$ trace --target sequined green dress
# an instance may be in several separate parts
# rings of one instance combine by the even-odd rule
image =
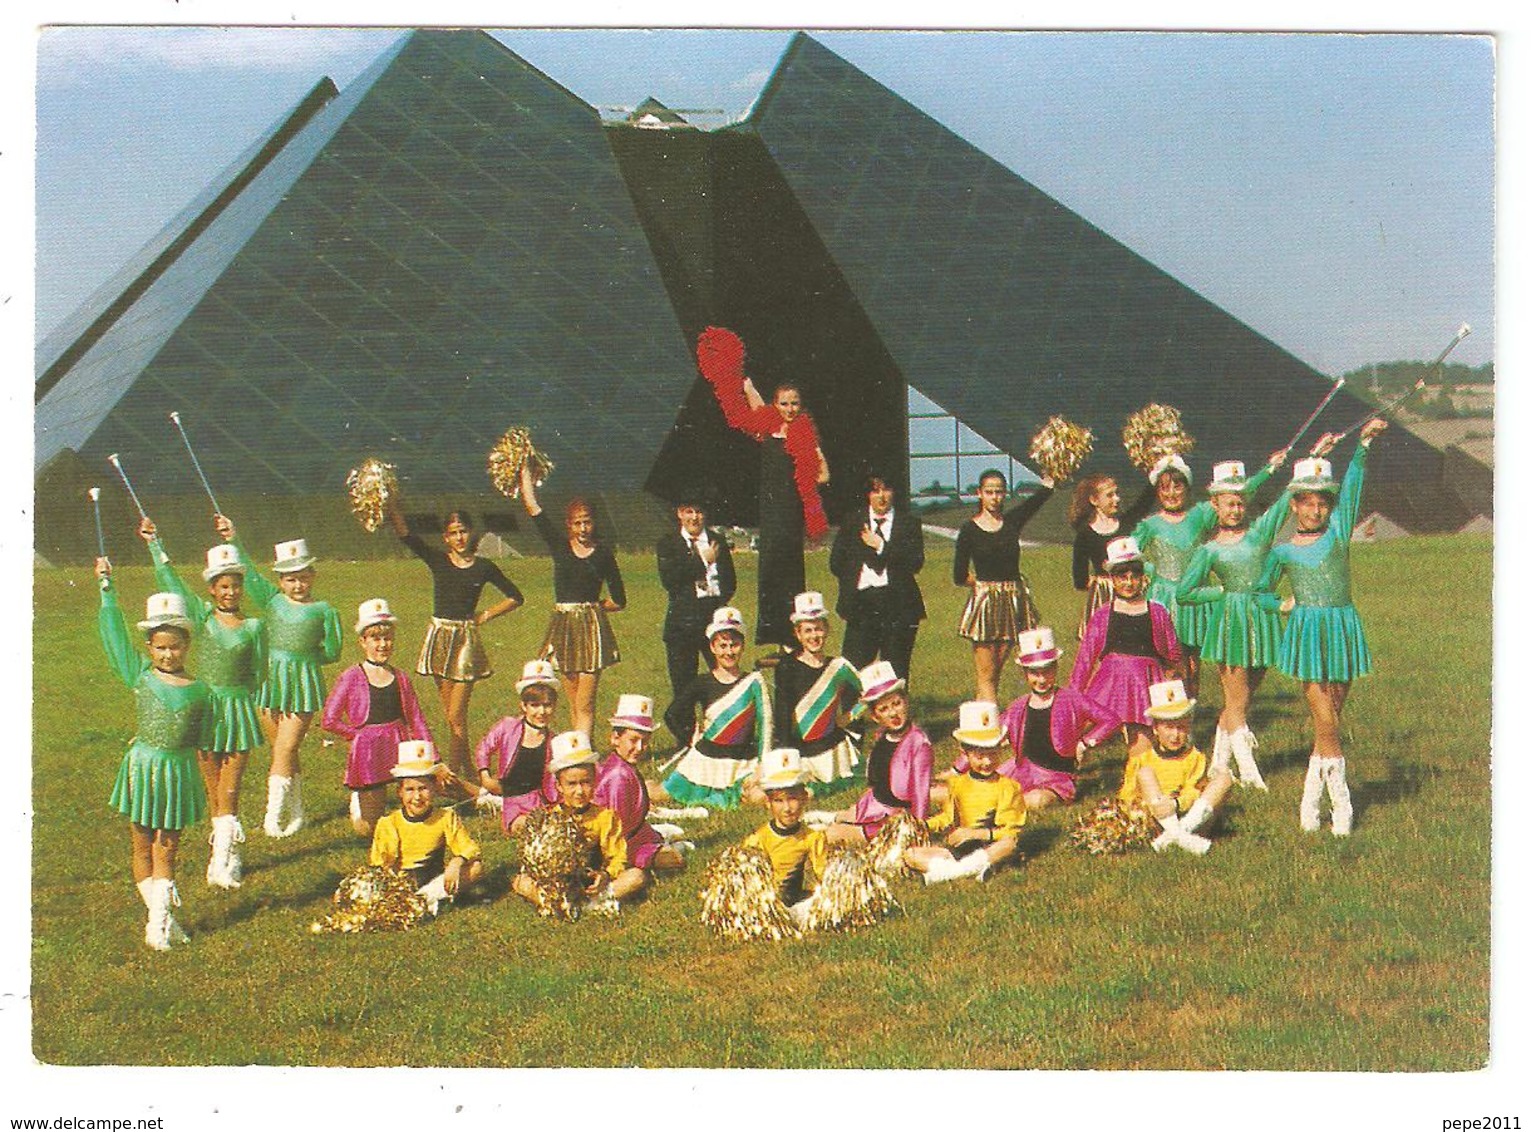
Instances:
[[[1196,549],[1175,594],[1182,607],[1200,605],[1211,611],[1202,647],[1202,658],[1230,667],[1267,669],[1276,663],[1282,630],[1279,613],[1260,608],[1254,593],[1265,568],[1271,545],[1288,511],[1289,492],[1285,493],[1233,543],[1221,542],[1215,535]],[[1208,584],[1209,576],[1215,576],[1217,584]]]
[[[145,656],[136,648],[110,583],[103,585],[97,627],[111,672],[135,693],[137,732],[120,765],[108,804],[137,825],[155,829],[180,830],[206,815],[206,792],[197,766],[196,751],[207,747],[214,727],[209,687],[198,679],[184,685],[167,684],[154,670]]]
[[[1203,501],[1189,508],[1179,522],[1166,519],[1162,511],[1146,517],[1131,531],[1144,556],[1149,584],[1147,597],[1162,604],[1170,611],[1180,644],[1201,649],[1212,621],[1212,610],[1205,605],[1191,604],[1183,608],[1177,598],[1177,589],[1194,553],[1216,525],[1216,514],[1210,502]],[[1271,476],[1273,470],[1267,466],[1248,479],[1243,492],[1250,499]]]
[[[262,741],[254,694],[263,680],[267,662],[265,640],[259,618],[246,617],[238,627],[227,626],[218,619],[214,604],[194,594],[173,569],[161,542],[157,537],[148,544],[159,588],[182,595],[194,626],[193,639],[198,673],[211,692],[215,727],[209,751],[219,754],[250,751]]]
[[[1308,682],[1347,682],[1371,672],[1372,663],[1362,624],[1351,598],[1349,544],[1358,516],[1368,447],[1358,446],[1346,473],[1327,529],[1317,540],[1305,545],[1282,543],[1273,548],[1257,587],[1261,608],[1276,610],[1281,602],[1275,588],[1283,575],[1289,580],[1295,601],[1281,640],[1276,666],[1285,674]]]
[[[338,661],[343,641],[338,612],[324,601],[294,602],[281,593],[279,587],[253,569],[247,569],[246,588],[266,607],[262,621],[267,653],[265,678],[254,698],[257,706],[278,713],[308,713],[322,710],[326,692],[321,666]],[[245,562],[251,562],[243,547],[235,542]]]

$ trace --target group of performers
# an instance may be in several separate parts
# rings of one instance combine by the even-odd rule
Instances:
[[[264,739],[271,749],[264,834],[288,838],[304,826],[299,751],[313,720],[351,745],[344,773],[355,832],[373,843],[373,861],[411,873],[434,909],[482,877],[481,851],[454,814],[458,801],[498,813],[506,835],[520,837],[534,812],[556,806],[576,815],[596,848],[587,896],[613,910],[694,848],[678,827],[650,820],[655,803],[673,807],[670,817],[762,804],[772,817],[753,837],[800,905],[829,844],[866,844],[900,810],[927,823],[935,843],[908,850],[904,861],[931,883],[984,873],[1015,855],[1026,812],[1075,802],[1081,759],[1121,739],[1121,801],[1144,805],[1162,828],[1153,848],[1205,853],[1211,843],[1199,832],[1235,783],[1265,791],[1247,708],[1270,666],[1302,683],[1315,734],[1298,813],[1302,830],[1317,831],[1326,792],[1334,835],[1349,835],[1353,815],[1339,725],[1350,683],[1372,666],[1350,590],[1349,543],[1358,517],[1367,450],[1386,422],[1369,421],[1341,481],[1327,459],[1338,437],[1322,436],[1271,509],[1252,515],[1253,493],[1286,462],[1278,451],[1251,477],[1237,460],[1215,465],[1204,502],[1191,504],[1191,468],[1177,455],[1153,466],[1145,495],[1122,515],[1116,480],[1087,475],[1073,492],[1074,584],[1086,593],[1077,653],[1066,685],[1058,678],[1062,653],[1019,568],[1020,531],[1053,492],[1052,481],[1006,512],[1007,483],[997,471],[981,476],[979,510],[958,534],[952,580],[970,591],[956,631],[973,646],[975,694],[960,706],[956,758],[943,776],[908,698],[915,633],[926,612],[916,577],[925,557],[918,519],[896,507],[887,479],[867,477],[864,506],[842,520],[831,554],[845,654],[833,655],[828,604],[803,584],[801,537],[825,534],[822,513],[805,504],[829,472],[797,390],[784,385],[765,403],[724,332],[702,346],[724,361],[703,366],[731,422],[760,436],[793,503],[797,548],[761,547],[759,641],[785,646],[765,667],[746,663],[747,621],[731,602],[738,579],[730,547],[696,495],[676,500],[675,526],[655,548],[669,609],[662,631],[672,696],[662,718],[678,747],[652,784],[637,769],[660,723],[650,696],[624,692],[611,718],[604,760],[592,745],[599,674],[621,657],[608,617],[626,602],[620,569],[585,500],[570,502],[560,532],[540,507],[530,470],[522,468],[520,498],[554,560],[554,602],[543,646],[516,681],[518,708],[472,745],[467,712],[475,684],[493,674],[479,627],[523,605],[525,597],[494,563],[478,555],[471,517],[457,510],[444,517],[439,547],[411,531],[394,496],[386,513],[393,531],[433,576],[433,609],[414,671],[434,681],[449,736],[441,759],[409,674],[393,665],[397,620],[384,597],[361,602],[353,627],[361,659],[327,686],[323,671],[343,653],[339,612],[315,596],[316,559],[302,538],[276,545],[268,579],[220,513],[198,592],[177,574],[150,518],[140,525],[160,591],[149,597],[137,640],[128,631],[106,558],[98,559],[101,637],[112,672],[134,690],[139,725],[110,797],[131,824],[133,875],[149,911],[145,942],[162,950],[186,939],[173,915],[179,834],[212,811],[208,884],[233,889],[242,883],[239,791],[251,750]],[[1224,694],[1209,758],[1190,740],[1201,659],[1215,665]],[[865,780],[857,803],[840,811],[806,809],[809,798]],[[1024,694],[1002,709],[1000,677],[1011,654],[1026,676]],[[569,727],[555,728],[560,692],[568,701]],[[514,891],[535,900],[534,885],[518,877]],[[1297,532],[1274,542],[1289,513]],[[200,679],[185,672],[193,643]],[[485,585],[502,599],[480,609]],[[401,808],[388,814],[390,785]]]

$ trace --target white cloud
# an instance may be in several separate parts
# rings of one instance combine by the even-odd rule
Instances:
[[[200,27],[70,27],[44,29],[38,47],[38,82],[65,85],[100,68],[151,67],[193,73],[222,70],[271,72],[292,70],[329,73],[342,84],[366,66],[383,48],[403,33],[396,29]]]

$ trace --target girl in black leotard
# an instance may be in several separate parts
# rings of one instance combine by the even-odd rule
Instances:
[[[953,566],[953,583],[971,590],[958,627],[958,634],[972,641],[975,671],[975,700],[997,704],[1002,668],[1020,632],[1034,627],[1041,621],[1028,585],[1019,568],[1019,539],[1021,530],[1052,494],[1053,480],[1044,477],[1041,488],[1008,512],[1001,512],[1008,488],[1004,474],[989,468],[979,475],[979,512],[961,528],[957,538]]]
[[[453,774],[470,782],[477,780],[469,755],[468,712],[474,683],[491,675],[493,670],[478,633],[481,625],[522,605],[523,594],[492,561],[475,555],[476,542],[469,514],[459,509],[446,514],[441,538],[445,548],[433,547],[411,532],[396,497],[389,500],[387,515],[395,534],[431,571],[433,582],[433,614],[415,670],[434,679],[450,734],[447,764]],[[492,585],[504,595],[503,600],[481,611],[476,608],[484,585]]]
[[[1072,572],[1074,588],[1087,594],[1078,630],[1078,637],[1082,640],[1089,621],[1096,610],[1109,603],[1113,597],[1112,585],[1105,569],[1106,545],[1121,535],[1130,533],[1156,502],[1153,486],[1149,485],[1134,502],[1126,515],[1119,516],[1120,496],[1116,478],[1106,473],[1096,473],[1082,478],[1076,486],[1068,509],[1068,523],[1076,532],[1073,548]]]
[[[566,532],[557,532],[538,502],[530,467],[523,466],[521,474],[521,501],[553,557],[555,606],[541,652],[559,668],[570,703],[571,729],[590,735],[600,671],[620,660],[620,652],[607,615],[625,607],[625,589],[612,548],[597,541],[593,511],[584,499],[571,500],[566,512]],[[609,596],[601,597],[603,586]]]

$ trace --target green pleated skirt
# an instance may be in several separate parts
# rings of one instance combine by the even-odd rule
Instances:
[[[211,709],[214,720],[214,736],[208,751],[219,754],[250,751],[262,742],[263,736],[259,725],[258,712],[254,696],[248,689],[210,686]]]
[[[1181,644],[1200,649],[1211,627],[1215,611],[1207,604],[1180,604],[1175,597],[1179,581],[1156,577],[1150,584],[1147,595],[1149,599],[1164,605],[1171,615],[1177,637]]]
[[[1282,636],[1281,622],[1277,613],[1260,609],[1251,593],[1225,592],[1222,599],[1207,606],[1212,612],[1211,622],[1202,644],[1203,659],[1231,667],[1255,669],[1272,667],[1277,664]]]
[[[1281,642],[1277,666],[1284,674],[1307,682],[1347,682],[1372,671],[1371,657],[1359,616],[1353,605],[1323,607],[1298,605],[1291,611]]]
[[[122,759],[109,801],[112,807],[135,824],[153,829],[179,830],[195,823],[206,815],[207,803],[204,785],[199,771],[195,752],[189,749],[167,750],[136,741]]]
[[[325,687],[320,664],[313,659],[295,654],[273,652],[270,657],[265,681],[254,697],[256,705],[276,713],[308,713],[322,710],[325,698]]]

